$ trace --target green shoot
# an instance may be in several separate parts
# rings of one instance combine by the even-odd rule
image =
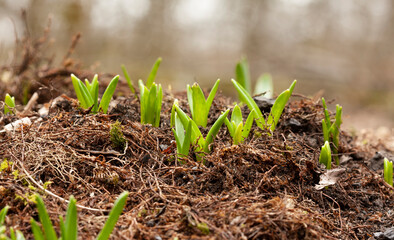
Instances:
[[[107,113],[109,103],[114,93],[119,79],[118,75],[113,78],[107,87],[103,95],[99,105],[98,104],[98,87],[99,89],[98,78],[96,74],[91,83],[86,79],[85,84],[78,78],[73,74],[71,74],[72,81],[75,92],[80,103],[81,107],[86,109],[92,107],[91,112],[96,113],[101,110],[103,113]]]
[[[173,132],[175,137],[177,148],[177,153],[182,155],[184,156],[188,156],[191,142],[192,124],[192,120],[190,119],[187,124],[186,128],[186,132],[181,121],[176,112],[174,113],[175,125],[175,129],[172,129]]]
[[[333,150],[336,165],[339,165],[338,148],[339,150],[339,138],[340,128],[342,121],[341,117],[342,115],[342,106],[341,106],[337,104],[336,107],[336,114],[334,123],[331,122],[330,115],[328,111],[326,103],[324,98],[322,98],[322,103],[324,110],[324,118],[322,121],[322,126],[324,141],[332,141],[334,147]]]
[[[232,78],[232,83],[233,83],[239,95],[240,100],[248,105],[249,109],[254,111],[256,115],[256,124],[263,130],[269,130],[272,132],[274,131],[281,115],[294,89],[295,85],[297,81],[295,79],[289,88],[281,93],[277,98],[274,104],[271,109],[271,110],[266,122],[263,115],[256,103],[247,91],[236,81]]]
[[[8,113],[12,114],[14,113],[15,103],[15,98],[10,96],[8,93],[7,93],[5,97],[4,114],[8,114]]]
[[[325,141],[325,144],[322,146],[319,158],[319,163],[321,163],[325,165],[326,167],[326,169],[330,170],[331,168],[331,150],[330,145],[328,141]]]
[[[236,68],[236,81],[249,93],[251,93],[251,80],[250,75],[249,66],[248,62],[246,58],[243,58],[237,63]]]
[[[9,206],[5,206],[0,212],[0,227],[4,225],[5,219],[6,216],[9,209]]]
[[[53,240],[57,239],[57,236],[50,219],[44,203],[42,198],[38,195],[36,195],[36,203],[38,211],[40,221],[42,224],[43,230],[42,232],[45,237],[45,239]],[[37,238],[35,235],[35,238],[39,239],[38,235]],[[33,219],[32,222],[35,222]],[[34,234],[34,229],[33,232]]]
[[[153,83],[149,89],[143,84],[142,80],[139,80],[140,98],[141,124],[151,124],[156,127],[159,127],[160,121],[160,115],[162,103],[162,88],[160,84]]]
[[[207,125],[207,120],[209,112],[211,106],[219,85],[220,80],[218,79],[214,85],[207,99],[206,100],[202,90],[198,84],[199,83],[194,83],[193,86],[187,85],[187,95],[190,108],[193,120],[198,126],[206,127]]]
[[[254,95],[256,95],[264,93],[263,96],[267,98],[272,99],[273,97],[273,85],[272,78],[270,74],[262,74],[258,79],[256,83],[254,91]]]
[[[110,139],[114,148],[121,149],[122,151],[125,149],[126,145],[126,138],[125,138],[121,128],[121,123],[118,121],[114,122],[116,123],[111,124],[110,133]]]
[[[130,77],[124,65],[121,65],[122,70],[125,78],[130,89],[133,94],[135,94],[135,89]]]
[[[189,122],[191,123],[191,141],[193,144],[197,144],[198,147],[197,150],[204,151],[205,153],[209,153],[209,146],[213,141],[214,138],[227,117],[228,114],[230,110],[229,109],[220,115],[218,119],[215,122],[209,131],[205,139],[204,138],[196,123],[193,120],[192,122],[190,117],[186,115],[186,113],[176,105],[174,104],[176,112],[183,125],[184,128],[188,126]]]
[[[152,67],[150,74],[148,77],[146,84],[146,86],[149,90],[150,89],[154,82],[155,76],[156,78],[157,71],[159,67],[162,60],[160,57],[156,60],[156,61]]]
[[[391,186],[393,186],[393,162],[388,160],[387,158],[384,158],[384,178],[385,182],[386,182]]]
[[[252,126],[255,116],[254,109],[250,112],[244,125],[243,121],[242,114],[240,107],[236,104],[233,110],[230,121],[226,118],[225,123],[233,140],[233,145],[237,145],[240,143],[244,142],[244,141],[248,136]]]
[[[129,194],[128,192],[123,192],[116,200],[107,220],[103,228],[100,232],[97,238],[97,240],[107,240],[112,232],[120,215],[122,212],[127,200],[127,198]]]
[[[9,206],[5,206],[0,212],[0,239],[3,240],[25,240],[24,235],[19,230],[13,231],[15,230],[11,227],[9,230],[10,234],[10,237],[7,237],[6,232],[6,226],[4,226],[5,218],[7,213],[9,209]]]
[[[31,226],[34,238],[42,240],[46,239],[50,240],[54,240],[58,239],[55,231],[46,209],[45,205],[42,198],[38,195],[36,195],[36,199],[37,207],[42,228],[38,224],[32,217],[31,222]],[[66,240],[76,240],[78,235],[77,214],[76,202],[75,198],[71,195],[70,199],[66,214],[66,218],[65,223],[62,217],[59,217],[60,221],[61,239]],[[123,192],[116,200],[113,207],[103,228],[98,235],[97,239],[101,240],[108,239],[119,217],[122,212],[128,196],[129,192]],[[4,208],[0,213],[0,222],[2,216],[6,214],[7,209],[3,212]],[[19,237],[18,230],[16,236]],[[18,239],[24,239],[22,238],[15,238]],[[1,228],[1,221],[0,226]]]

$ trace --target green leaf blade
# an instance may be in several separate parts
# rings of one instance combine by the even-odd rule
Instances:
[[[77,239],[78,231],[77,220],[77,216],[76,199],[72,196],[71,195],[69,202],[69,204],[67,209],[65,227],[66,234],[65,235],[67,238],[64,240],[75,240]]]
[[[213,139],[217,134],[220,128],[224,122],[227,117],[228,114],[230,110],[231,109],[227,109],[224,113],[223,112],[215,122],[209,131],[206,137],[203,150],[207,153],[209,152],[209,146],[213,141]]]
[[[124,65],[121,65],[121,68],[125,78],[130,89],[133,94],[135,94],[135,89],[130,77],[129,74],[126,69]]]
[[[99,109],[101,111],[105,114],[107,113],[108,107],[112,97],[114,94],[117,84],[119,80],[119,75],[117,75],[111,80],[104,93],[100,102]]]
[[[159,57],[154,64],[152,68],[149,76],[146,83],[146,87],[149,89],[150,89],[154,81],[159,67],[162,60],[163,59]]]
[[[57,239],[56,233],[54,229],[51,221],[48,214],[44,203],[42,198],[38,195],[36,195],[36,205],[38,210],[40,222],[41,222],[44,230],[44,234],[46,239],[50,240],[54,239],[53,240]]]
[[[107,220],[103,228],[100,232],[97,238],[97,240],[107,240],[112,232],[117,222],[119,217],[122,212],[127,200],[127,198],[129,193],[127,192],[123,192],[116,200]]]

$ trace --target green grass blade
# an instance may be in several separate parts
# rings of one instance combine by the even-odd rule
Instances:
[[[122,212],[126,202],[129,193],[127,192],[123,192],[116,200],[107,220],[103,228],[100,232],[97,238],[97,240],[106,240],[108,239],[116,224],[120,215]]]
[[[171,110],[170,126],[170,127],[174,127],[175,125],[175,115],[176,111],[175,106],[178,106],[179,104],[177,99],[175,99]]]
[[[143,80],[139,80],[138,82],[140,93],[140,107],[141,123],[144,124],[146,123],[145,114],[146,116],[146,104],[149,91],[148,90],[144,85],[142,81]]]
[[[249,114],[246,121],[244,127],[243,125],[242,136],[242,142],[247,138],[251,130],[255,116],[255,113],[253,109]]]
[[[133,94],[135,94],[135,89],[132,82],[130,77],[124,65],[121,65],[122,70],[125,78],[130,89]]]
[[[85,79],[85,85],[90,93],[91,93],[91,85],[88,79]]]
[[[66,215],[65,228],[66,233],[65,236],[66,236],[65,240],[76,240],[77,238],[78,231],[77,220],[77,216],[76,199],[72,196],[71,195],[69,202]]]
[[[273,85],[272,78],[270,74],[262,74],[258,79],[256,83],[254,91],[254,95],[256,95],[264,93],[264,95],[263,96],[270,99],[273,97]]]
[[[82,81],[73,74],[71,74],[72,83],[78,100],[83,108],[87,108],[88,103],[85,100],[84,96],[82,94],[82,90],[80,88],[80,82]]]
[[[211,90],[209,95],[206,101],[206,105],[205,107],[207,112],[209,112],[210,109],[214,99],[219,86],[220,80],[219,78],[215,83]]]
[[[251,83],[249,67],[248,63],[246,58],[243,58],[237,63],[236,68],[236,81],[246,90],[248,94],[251,94]],[[241,97],[240,99],[242,101],[243,101]]]
[[[239,123],[243,122],[242,113],[240,107],[237,105],[235,105],[233,109],[230,121],[235,123],[235,125],[239,126]]]
[[[270,115],[268,117],[267,121],[267,125],[269,125],[272,132],[274,131],[281,115],[292,93],[294,89],[294,87],[297,81],[295,80],[294,80],[290,87],[279,95],[275,101],[275,102],[271,109]]]
[[[98,97],[99,89],[98,76],[96,73],[92,81],[90,92],[93,99],[93,106],[92,111],[93,113],[97,113],[98,111]]]
[[[388,160],[387,158],[384,158],[384,179],[389,185],[393,186],[393,162]]]
[[[202,90],[198,84],[199,83],[194,83],[191,89],[192,99],[193,97],[192,106],[189,102],[189,104],[192,114],[193,121],[199,126],[206,127],[207,123],[207,119],[209,110],[209,108],[207,109],[206,99]]]
[[[188,84],[187,87],[187,97],[189,106],[191,113],[192,116],[194,116],[194,110],[193,95],[192,87]]]
[[[224,124],[225,123],[227,127],[231,137],[233,138],[235,131],[233,124],[232,123],[234,122],[230,122],[227,118],[224,120]]]
[[[0,212],[0,226],[3,225],[4,225],[5,219],[5,218],[10,207],[9,206],[5,206]]]
[[[175,129],[176,135],[180,144],[179,145],[182,146],[185,138],[185,130],[182,123],[180,118],[179,118],[177,113],[175,113]],[[176,145],[178,146],[178,144]]]
[[[205,141],[200,130],[199,129],[197,125],[194,121],[191,121],[192,126],[191,141],[193,144],[197,143],[201,148],[202,149],[205,143]],[[176,111],[179,117],[182,122],[183,126],[187,126],[188,122],[192,119],[190,117],[186,115],[186,114],[179,106],[175,106]]]
[[[190,155],[189,154],[190,147],[191,143],[192,125],[192,120],[189,120],[188,124],[186,128],[185,136],[182,147],[182,154],[186,156]]]
[[[146,110],[147,110],[147,114],[146,119],[147,123],[149,123],[153,125],[155,121],[155,113],[154,111],[156,106],[157,90],[157,85],[155,84],[153,84],[149,90],[147,105]]]
[[[263,115],[262,115],[261,111],[253,99],[250,95],[238,82],[233,79],[231,80],[237,91],[242,102],[246,103],[250,110],[254,110],[256,115],[256,123],[261,129],[265,129],[266,125]]]
[[[325,119],[325,122],[327,126],[327,129],[330,129],[331,127],[331,123],[330,114],[329,114],[325,99],[323,98],[322,97],[322,102]]]
[[[243,124],[241,121],[238,126],[236,128],[233,139],[233,145],[237,145],[242,142],[242,136]]]
[[[161,58],[158,58],[154,64],[152,68],[149,76],[146,83],[146,87],[149,89],[150,89],[155,79],[157,72],[158,69],[162,60]]]
[[[39,218],[44,230],[44,232],[46,239],[50,240],[54,239],[53,240],[57,239],[56,233],[54,229],[51,221],[48,214],[44,203],[42,198],[38,195],[36,195],[36,203],[39,215]]]
[[[94,103],[93,99],[89,91],[86,86],[80,81],[78,82],[79,86],[80,91],[81,89],[82,98],[83,98],[86,105],[81,104],[83,108],[87,108],[91,107]]]
[[[204,145],[204,152],[209,152],[209,145],[213,142],[213,138],[215,137],[219,130],[222,125],[227,117],[228,113],[229,113],[230,109],[227,109],[224,113],[223,112],[215,122],[209,131],[206,137]]]
[[[64,221],[62,216],[59,216],[59,221],[60,231],[61,239],[63,240],[67,240],[67,232],[66,230]]]
[[[162,104],[162,100],[163,96],[161,84],[158,85],[158,90],[157,94],[156,103],[154,111],[155,118],[154,125],[155,127],[159,127],[160,125],[160,116]]]
[[[331,169],[331,150],[330,145],[328,141],[327,140],[323,146],[322,145],[321,152],[319,158],[319,162],[325,165],[327,170]]]
[[[45,239],[44,235],[42,231],[35,220],[32,218],[31,217],[30,224],[31,222],[31,227],[33,234],[35,240],[45,240]],[[49,240],[53,240],[48,238],[47,238]]]
[[[105,114],[107,113],[108,107],[112,97],[115,91],[117,84],[119,80],[119,75],[116,75],[111,81],[107,87],[104,93],[100,102],[99,109],[101,111]]]
[[[15,98],[10,96],[8,93],[7,93],[5,97],[5,103],[4,110],[4,114],[10,113],[14,113],[13,112],[12,108],[15,108]]]
[[[329,130],[327,129],[327,125],[325,119],[322,119],[322,129],[323,133],[324,141],[329,141]]]

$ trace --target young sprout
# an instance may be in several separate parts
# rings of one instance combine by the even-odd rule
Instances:
[[[150,89],[153,83],[157,73],[158,67],[159,67],[162,60],[161,58],[158,58],[154,64],[149,75],[145,86],[149,89]],[[135,94],[135,89],[130,77],[124,65],[121,65],[122,70],[128,85],[133,94]]]
[[[330,145],[328,141],[325,141],[325,144],[322,146],[321,151],[319,158],[319,163],[321,163],[325,165],[326,167],[326,169],[330,170],[331,168],[331,150]]]
[[[387,158],[384,158],[384,180],[391,186],[393,186],[393,162],[388,160]]]
[[[207,99],[206,100],[202,90],[198,84],[199,83],[195,83],[191,86],[187,84],[187,95],[190,108],[193,120],[198,126],[206,127],[207,125],[207,120],[209,112],[211,106],[219,85],[220,80],[218,79],[214,85]]]
[[[328,111],[326,103],[324,98],[322,98],[322,103],[324,110],[324,118],[322,121],[322,126],[324,141],[328,141],[328,142],[332,141],[334,147],[333,150],[336,165],[339,165],[338,148],[339,150],[339,139],[340,127],[342,122],[341,118],[342,114],[342,106],[341,106],[337,104],[336,107],[336,112],[335,119],[334,123],[331,122],[330,115]]]
[[[159,67],[162,60],[163,59],[159,57],[156,61],[152,67],[150,74],[148,77],[146,84],[146,86],[149,90],[150,89],[154,82],[155,76],[156,78],[157,71]]]
[[[256,117],[256,124],[263,130],[269,130],[272,132],[274,131],[281,115],[294,89],[295,85],[297,81],[295,79],[289,88],[281,93],[277,98],[274,103],[272,107],[269,115],[266,122],[263,115],[256,103],[247,91],[236,81],[233,79],[231,80],[235,87],[239,95],[241,101],[247,104],[247,105],[251,111],[254,110]]]
[[[244,57],[237,63],[236,68],[236,81],[249,93],[251,93],[251,80],[250,76],[249,65],[247,59]]]
[[[160,84],[153,83],[149,89],[143,84],[142,80],[139,80],[140,98],[141,120],[141,124],[151,124],[156,127],[159,127],[160,121],[160,115],[162,103],[162,88]]]
[[[242,114],[240,107],[236,104],[233,110],[230,121],[226,118],[225,123],[233,140],[233,145],[237,145],[240,143],[244,142],[244,141],[248,136],[252,126],[255,117],[254,110],[252,110],[249,114],[245,123],[244,125],[243,121]]]
[[[72,83],[76,94],[82,108],[86,109],[92,107],[91,112],[96,114],[99,110],[100,112],[107,113],[109,103],[114,93],[119,79],[119,75],[115,76],[111,81],[107,87],[103,95],[99,105],[98,104],[98,90],[99,86],[97,73],[94,77],[91,83],[85,78],[85,84],[78,78],[73,74],[71,74]]]
[[[186,114],[176,103],[174,103],[174,107],[177,114],[177,115],[181,121],[184,128],[188,128],[187,127],[190,122],[191,126],[191,143],[197,145],[197,151],[204,151],[205,153],[209,153],[209,146],[213,141],[214,138],[217,134],[220,128],[224,122],[230,110],[229,109],[220,115],[218,119],[215,122],[209,131],[205,139],[204,138],[196,123],[188,116]]]
[[[188,120],[187,126],[186,127],[186,131],[177,113],[175,111],[174,113],[175,129],[172,129],[173,132],[175,137],[177,148],[177,153],[182,155],[184,156],[188,156],[190,148],[191,143],[192,123],[192,119]]]
[[[32,217],[31,220],[31,226],[34,238],[37,239],[47,239],[54,240],[58,238],[52,224],[47,211],[44,203],[42,199],[39,195],[36,195],[36,201],[38,213],[42,228],[38,224]],[[76,202],[75,198],[71,195],[70,199],[66,214],[66,218],[64,223],[62,216],[60,218],[60,229],[61,239],[68,240],[76,240],[78,231],[77,220],[77,215]],[[116,200],[113,207],[103,228],[100,232],[97,238],[99,240],[103,240],[108,239],[119,217],[122,212],[128,196],[128,192],[123,192]]]
[[[124,65],[121,65],[122,70],[125,78],[130,89],[133,94],[135,94],[135,89],[130,77]]]
[[[10,96],[8,93],[7,93],[5,97],[4,114],[8,114],[8,113],[12,114],[14,113],[15,103],[15,98]]]

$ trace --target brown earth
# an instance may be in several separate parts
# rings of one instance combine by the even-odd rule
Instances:
[[[211,147],[212,151],[204,158],[205,164],[196,160],[192,150],[189,156],[178,161],[174,139],[169,123],[171,106],[175,98],[179,99],[181,108],[189,114],[185,92],[165,94],[159,128],[139,124],[139,101],[137,96],[131,95],[124,81],[118,86],[117,95],[108,114],[90,114],[88,110],[80,109],[74,97],[69,74],[73,73],[82,78],[92,78],[93,72],[81,69],[69,57],[75,47],[74,43],[60,67],[52,67],[53,63],[42,55],[47,40],[34,41],[26,38],[19,45],[22,56],[10,66],[3,66],[1,77],[3,83],[0,88],[1,100],[7,92],[15,96],[19,104],[37,91],[39,98],[26,109],[18,108],[19,112],[14,116],[0,116],[0,130],[9,123],[27,116],[34,122],[12,133],[1,132],[0,140],[0,158],[13,163],[0,172],[0,209],[7,205],[11,207],[6,219],[6,224],[22,231],[27,238],[31,238],[30,218],[38,218],[35,205],[30,199],[35,192],[41,194],[57,230],[59,215],[65,215],[67,200],[73,194],[78,204],[79,238],[91,239],[97,236],[115,199],[124,191],[130,191],[127,203],[112,235],[112,239],[373,239],[375,232],[383,232],[394,225],[394,188],[385,183],[382,176],[382,157],[374,153],[380,151],[389,156],[390,152],[384,144],[364,145],[346,132],[341,132],[339,154],[341,158],[341,166],[334,166],[338,175],[333,184],[326,187],[318,188],[320,177],[328,171],[317,163],[323,140],[321,122],[323,115],[322,107],[318,100],[295,95],[286,108],[272,137],[254,126],[251,134],[244,144],[232,146],[229,134],[225,126],[221,128]],[[215,121],[221,112],[232,106],[232,100],[220,94],[215,99],[209,115],[209,127]],[[117,121],[121,122],[121,129],[127,141],[125,148],[114,146],[110,134],[111,125]],[[102,73],[99,77],[103,89],[112,75]],[[49,107],[49,115],[41,117],[37,111],[44,106]],[[44,189],[44,183],[52,182]],[[244,107],[244,115],[249,111]]]

